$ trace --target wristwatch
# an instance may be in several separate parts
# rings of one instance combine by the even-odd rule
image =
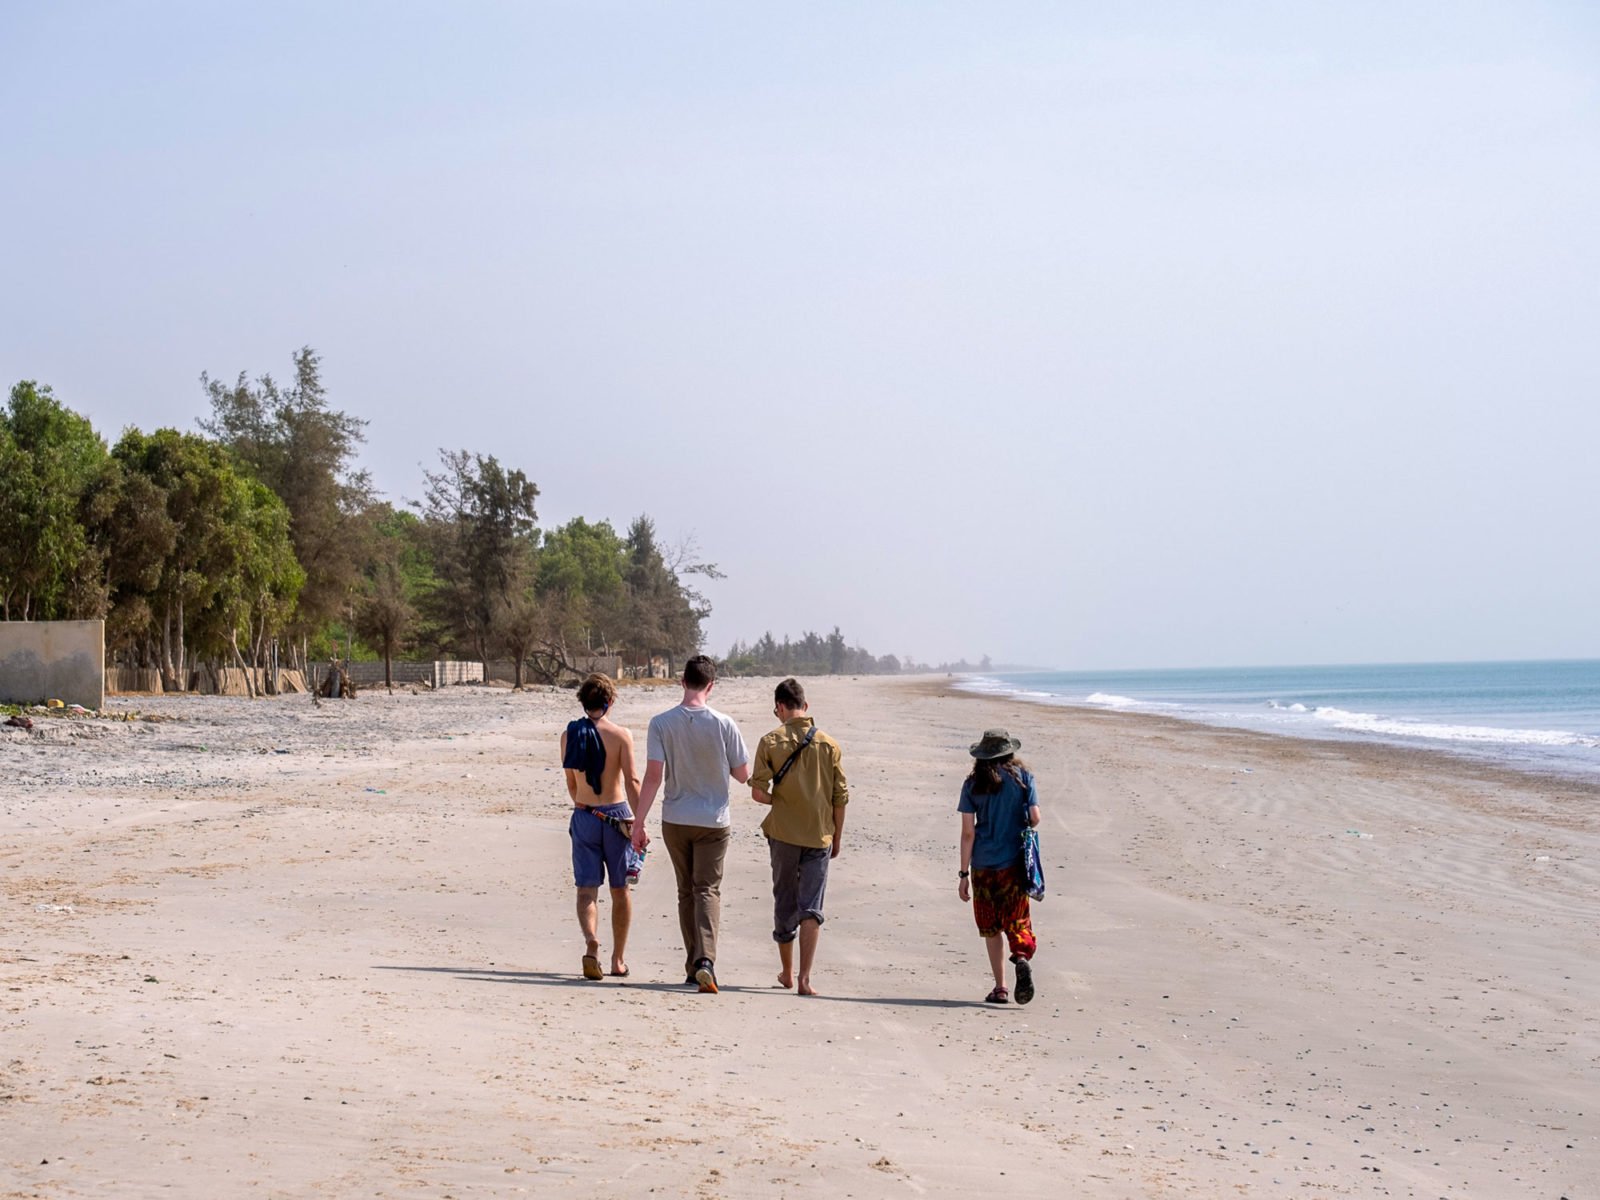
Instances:
[[[967,870],[962,870],[958,872],[958,878],[964,879],[969,878],[970,872]]]

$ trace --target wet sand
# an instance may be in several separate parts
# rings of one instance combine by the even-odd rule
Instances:
[[[470,688],[335,701],[125,698],[112,707],[168,720],[50,722],[0,736],[0,1196],[885,1196],[900,1195],[1590,1197],[1600,1188],[1600,797],[1581,785],[1482,770],[1432,755],[1267,738],[1130,715],[1061,710],[948,693],[940,681],[807,680],[818,722],[843,743],[853,796],[844,854],[834,864],[813,1000],[778,989],[760,809],[739,800],[725,892],[718,997],[682,989],[670,864],[654,853],[638,889],[629,981],[582,981],[556,738],[574,706],[570,694]],[[1017,732],[1041,785],[1049,897],[1036,907],[1038,998],[1029,1006],[987,1007],[984,950],[956,893],[956,794],[972,739],[991,724]],[[771,726],[771,681],[726,681],[712,698],[754,739]],[[676,692],[628,688],[613,714],[637,733]]]

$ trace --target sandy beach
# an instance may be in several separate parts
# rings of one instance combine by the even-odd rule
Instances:
[[[638,889],[629,981],[582,981],[556,736],[575,708],[570,692],[470,688],[312,704],[309,699],[121,698],[110,710],[137,720],[48,720],[0,735],[0,1197],[962,1196],[995,1192],[1076,1197],[1593,1197],[1600,1189],[1600,793],[1582,784],[1495,772],[1432,755],[1261,737],[1140,716],[1050,708],[950,693],[943,680],[808,679],[813,716],[843,744],[853,797],[810,999],[778,989],[761,810],[737,793],[716,997],[683,989],[669,862],[653,853]],[[1002,724],[1020,736],[1041,790],[1049,897],[1036,907],[1038,997],[1030,1006],[986,1007],[983,947],[956,892],[956,795],[977,733]],[[771,680],[726,680],[712,696],[753,741],[771,726]],[[628,687],[612,715],[637,735],[676,691]]]

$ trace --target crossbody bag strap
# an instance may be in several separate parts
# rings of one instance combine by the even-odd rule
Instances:
[[[790,769],[802,751],[811,744],[817,732],[816,726],[813,725],[799,745],[788,757],[775,773],[772,780],[771,787],[774,791]]]

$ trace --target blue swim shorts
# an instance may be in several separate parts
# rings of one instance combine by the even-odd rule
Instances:
[[[632,820],[632,814],[627,803],[588,808],[574,808],[569,823],[575,886],[582,888],[599,887],[609,878],[611,889],[626,888],[627,882],[624,855],[630,843],[609,821],[602,820],[599,814],[626,820]]]

